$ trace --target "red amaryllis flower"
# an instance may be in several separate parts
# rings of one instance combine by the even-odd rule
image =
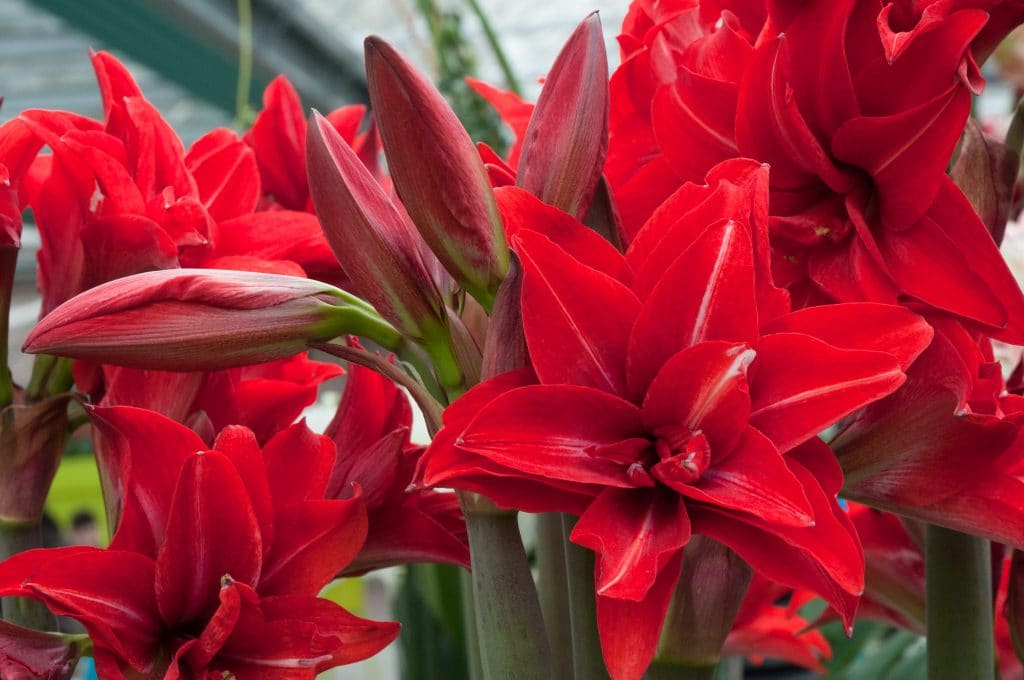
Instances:
[[[1016,546],[1024,546],[1024,459],[1021,450],[1024,398],[1012,394],[999,396],[1003,387],[998,365],[992,362],[987,339],[980,343],[958,324],[934,319],[936,334],[930,346],[908,371],[905,388],[871,406],[843,427],[831,442],[845,474],[843,497],[881,509]]]
[[[968,116],[971,92],[982,84],[970,47],[989,17],[976,3],[890,3],[883,9],[869,2],[767,3],[767,17],[762,4],[735,1],[675,4],[635,3],[626,22],[622,41],[627,60],[614,78],[608,173],[618,193],[627,226],[634,230],[680,182],[698,180],[714,163],[738,155],[770,163],[772,234],[776,279],[792,291],[801,305],[831,301],[869,300],[918,304],[948,312],[1003,339],[1024,340],[1024,299],[980,220],[944,171]]]
[[[89,376],[78,370],[75,380],[80,390],[88,391],[93,402],[103,406],[132,406],[152,410],[191,427],[211,443],[215,434],[228,425],[236,424],[251,428],[261,443],[294,422],[305,408],[314,402],[320,385],[345,373],[338,365],[311,360],[305,353],[268,363],[205,373],[152,371],[103,365],[100,384],[90,384]]]
[[[408,398],[394,383],[369,368],[351,364],[339,408],[324,434],[335,442],[338,452],[326,493],[328,497],[346,498],[355,484],[360,489],[368,511],[369,530],[366,543],[345,570],[346,575],[354,575],[373,569],[412,562],[451,563],[469,568],[469,552],[464,521],[455,493],[425,489],[409,490],[415,467],[425,448],[411,444],[412,413]]]
[[[179,256],[183,266],[261,271],[275,273],[307,275],[330,282],[342,281],[336,258],[329,248],[315,216],[305,211],[279,209],[260,210],[261,181],[254,151],[229,129],[215,129],[198,139],[188,150],[185,160],[210,219],[209,234],[205,244],[180,250]]]
[[[306,174],[306,124],[307,110],[303,109],[297,92],[285,76],[277,76],[263,92],[263,108],[257,115],[250,129],[245,135],[245,141],[254,150],[262,184],[262,200],[266,206],[290,210],[312,212],[312,204]],[[373,122],[367,123],[366,108],[360,105],[341,107],[325,117],[338,134],[347,142],[369,171],[387,188],[389,184],[379,165],[380,145]]]
[[[831,647],[820,631],[811,628],[811,622],[800,616],[798,609],[810,599],[810,594],[791,592],[761,576],[755,576],[750,587],[723,648],[723,654],[748,658],[755,663],[760,663],[767,658],[780,659],[819,673],[826,672],[822,662],[831,658]],[[788,604],[779,604],[780,600],[788,594],[789,600]]]
[[[872,620],[898,627],[921,635],[925,635],[925,567],[923,547],[923,524],[857,503],[847,503],[849,514],[863,547],[865,559],[865,590],[861,598],[857,614],[858,620]],[[819,624],[835,619],[834,615],[827,611],[814,623]]]
[[[136,675],[168,679],[206,677],[208,672],[228,673],[238,678],[311,678],[324,669],[368,657],[387,645],[397,635],[397,624],[366,621],[315,595],[357,554],[366,534],[366,513],[358,493],[348,500],[323,500],[334,446],[300,424],[278,434],[261,451],[251,432],[242,427],[224,430],[211,451],[192,431],[157,414],[127,407],[95,410],[96,423],[118,442],[125,506],[110,549],[70,548],[28,551],[0,564],[0,593],[39,599],[56,613],[79,619],[92,637],[97,668],[105,679]]]
[[[864,547],[866,568],[866,586],[858,617],[886,622],[920,634],[925,634],[925,567],[922,546],[923,526],[910,520],[902,520],[895,515],[854,503],[849,503],[849,514]],[[917,527],[917,541],[909,531],[905,522]]]
[[[209,235],[209,220],[193,179],[185,166],[182,142],[143,95],[127,70],[110,55],[102,52],[92,55],[106,116],[104,123],[61,111],[26,111],[0,128],[0,161],[9,168],[12,182],[19,187],[20,205],[31,207],[40,232],[39,277],[44,313],[81,290],[114,278],[142,271],[176,266],[178,249],[206,242]],[[36,156],[43,145],[49,147],[50,154]]]
[[[598,621],[606,663],[614,678],[640,678],[653,655],[671,592],[678,580],[682,550],[694,533],[720,540],[769,578],[821,594],[850,622],[863,584],[862,553],[851,525],[835,499],[842,477],[835,460],[816,434],[844,416],[895,390],[904,380],[901,367],[918,354],[932,336],[928,325],[908,311],[879,305],[839,306],[780,316],[760,328],[752,216],[767,198],[762,184],[734,179],[732,194],[701,204],[708,212],[675,221],[653,221],[624,257],[597,236],[564,227],[573,219],[542,205],[507,227],[523,267],[521,312],[532,368],[503,374],[481,384],[447,409],[443,428],[425,456],[423,481],[481,492],[501,505],[532,511],[566,511],[581,515],[571,540],[595,551]],[[863,330],[911,340],[891,345],[899,357],[875,350]],[[815,329],[831,334],[824,341]]]

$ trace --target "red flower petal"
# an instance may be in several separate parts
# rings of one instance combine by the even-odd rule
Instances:
[[[515,168],[518,164],[522,143],[534,109],[534,103],[525,101],[513,92],[503,91],[486,82],[470,77],[466,77],[467,84],[490,104],[497,112],[503,121],[511,130],[515,140],[509,151],[507,159],[508,166]]]
[[[901,306],[872,303],[846,303],[841,305],[829,305],[810,307],[788,314],[762,325],[762,334],[797,333],[811,336],[839,348],[848,349],[881,351],[895,356],[904,370],[921,354],[931,341],[934,332],[923,318]]]
[[[263,550],[258,523],[247,492],[235,467],[226,456],[217,452],[198,453],[187,458],[181,470],[168,518],[166,539],[159,552],[156,569],[156,593],[161,616],[171,626],[209,617],[216,610],[222,578],[227,575],[240,582],[253,585],[258,581]]]
[[[710,467],[702,473],[699,480],[691,484],[674,484],[664,480],[660,480],[688,498],[712,505],[754,514],[769,523],[798,527],[810,526],[814,521],[813,510],[804,493],[802,485],[789,469],[783,457],[769,440],[754,428],[745,428],[742,436],[730,452],[719,458],[714,458]]]
[[[177,659],[183,659],[191,670],[202,671],[218,653],[235,629],[241,614],[242,603],[239,588],[232,579],[224,579],[219,592],[219,606],[204,627],[198,638],[191,640],[180,648],[176,654]]]
[[[593,387],[617,394],[626,394],[626,352],[629,335],[639,304],[633,293],[616,280],[581,263],[541,234],[525,230],[512,241],[523,263],[523,279],[521,297],[524,330],[534,367],[541,382],[569,384]]]
[[[409,499],[400,505],[396,503],[371,512],[369,519],[370,530],[365,543],[358,554],[344,570],[343,575],[357,575],[369,570],[415,562],[454,564],[469,569],[469,552],[465,540],[465,527],[461,527],[461,536],[442,521],[451,517],[461,525],[463,521],[456,494],[427,491],[409,494]]]
[[[683,426],[693,433],[700,432],[707,436],[712,447],[712,456],[726,454],[746,428],[750,410],[750,399],[747,388],[746,376],[747,368],[754,357],[754,352],[745,345],[715,341],[701,343],[679,351],[661,367],[648,389],[644,399],[642,416],[645,426],[654,432],[663,427]]]
[[[145,556],[125,551],[74,547],[30,551],[22,553],[0,564],[0,594],[39,599],[55,614],[74,618],[85,626],[97,649],[109,653],[140,671],[147,670],[155,659],[162,626],[153,590],[154,577],[154,562]]]
[[[263,560],[263,569],[258,588],[260,593],[266,595],[290,594],[315,595],[351,561],[363,545],[367,534],[367,518],[365,504],[359,495],[347,500],[309,501],[279,510],[275,518],[277,537]]]
[[[269,260],[289,260],[301,265],[308,275],[319,278],[340,274],[340,266],[325,237],[319,222],[315,216],[307,213],[287,210],[273,210],[242,215],[218,224],[218,236],[214,253],[220,257],[232,255],[247,255]]]
[[[254,435],[249,429],[238,426],[229,426],[218,434],[213,449],[227,457],[235,467],[238,474],[245,487],[259,526],[261,543],[269,546],[273,541],[274,502],[271,495],[271,488],[267,481],[270,476],[261,451]]]
[[[103,455],[100,461],[101,472],[110,480],[111,498],[123,498],[122,516],[110,547],[141,552],[156,558],[158,547],[163,543],[178,475],[187,456],[208,448],[195,432],[154,412],[139,408],[118,406],[92,409],[93,424],[107,444],[96,449]]]
[[[335,666],[354,662],[373,656],[397,637],[399,627],[397,623],[369,621],[352,615],[334,603],[319,598],[291,596],[259,599],[250,592],[248,596],[243,595],[241,616],[237,627],[211,666],[228,670],[240,680],[313,680],[318,673]]]
[[[593,501],[577,522],[570,537],[573,542],[596,552],[595,584],[597,596],[642,601],[656,581],[660,573],[685,546],[690,537],[690,524],[685,504],[675,493],[661,489],[625,489],[607,488]]]
[[[896,390],[906,380],[894,356],[880,352],[839,349],[808,336],[790,333],[779,333],[763,337],[751,373],[750,388],[752,407],[750,423],[763,432],[784,452],[814,436],[850,413]]]
[[[517,234],[527,230],[540,232],[585,265],[604,273],[627,285],[633,277],[629,265],[613,245],[575,218],[559,209],[546,204],[520,187],[500,187],[494,192],[503,220],[507,237],[511,240]]]
[[[194,142],[186,154],[185,161],[197,184],[199,196],[212,218],[217,222],[253,212],[260,198],[260,179],[255,154],[235,133],[224,128],[217,128],[207,133]]]
[[[642,600],[636,601],[597,596],[597,618],[603,656],[610,676],[616,680],[640,680],[654,656],[661,633],[672,594],[679,579],[683,551],[679,551],[676,555],[670,558]]]
[[[508,392],[488,403],[455,442],[456,446],[527,474],[580,483],[627,487],[636,486],[627,475],[628,463],[600,456],[602,449],[608,449],[628,440],[646,437],[646,431],[641,422],[640,409],[620,398],[592,388],[567,385],[525,386]]]
[[[266,465],[268,479],[275,507],[282,508],[307,500],[317,500],[323,498],[337,453],[334,444],[327,437],[313,433],[303,420],[278,433],[264,445],[263,454]]]
[[[857,604],[857,596],[838,586],[817,563],[803,551],[770,534],[727,515],[703,510],[693,516],[694,532],[711,537],[727,545],[759,572],[772,579],[792,587],[809,589],[822,597],[842,616],[847,627],[851,627]]]
[[[716,539],[729,546],[753,567],[769,578],[791,587],[810,590],[821,596],[840,614],[847,626],[851,625],[859,597],[864,587],[864,558],[857,535],[849,519],[833,497],[828,496],[808,470],[795,459],[801,457],[797,451],[786,460],[791,471],[800,481],[814,512],[814,525],[806,527],[787,527],[765,522],[753,515],[721,510],[707,506],[691,507],[693,531]]]
[[[291,83],[283,76],[278,76],[268,85],[263,94],[264,109],[258,114],[245,140],[254,148],[265,191],[273,196],[276,202],[291,210],[305,210],[309,197],[305,168],[305,118],[299,97]]]
[[[631,394],[642,394],[661,366],[673,355],[682,349],[703,341],[718,340],[753,343],[758,336],[754,276],[749,235],[741,225],[732,221],[720,221],[707,229],[663,274],[660,281],[643,303],[629,340],[629,359],[627,370]]]

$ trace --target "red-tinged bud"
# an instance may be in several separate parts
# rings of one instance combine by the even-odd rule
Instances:
[[[522,280],[522,268],[517,259],[513,256],[507,276],[499,289],[488,328],[483,354],[482,377],[488,379],[500,374],[522,368],[529,365],[529,357],[523,327],[520,303]]]
[[[0,621],[0,677],[15,680],[68,680],[73,677],[77,663],[90,643],[85,635],[72,635],[44,632]]]
[[[628,244],[612,191],[606,178],[601,176],[597,185],[594,196],[590,203],[589,208],[582,222],[608,241],[620,251],[624,251]]]
[[[997,244],[1002,242],[1011,206],[1020,161],[1021,139],[1021,113],[1014,117],[1015,122],[1005,144],[993,139],[988,139],[975,122],[968,121],[964,131],[960,153],[950,172],[951,177],[965,194]]]
[[[183,269],[149,272],[119,279],[88,290],[63,304],[41,320],[26,339],[24,352],[59,355],[136,368],[187,371],[206,371],[270,361],[301,353],[310,342],[322,342],[344,334],[363,335],[387,347],[395,347],[402,338],[366,302],[328,284],[298,277],[242,271]]]
[[[580,219],[587,213],[601,175],[607,149],[609,102],[607,57],[598,15],[594,12],[581,22],[562,49],[546,79],[524,139],[517,174],[517,184],[544,201]]]
[[[7,524],[30,524],[41,520],[46,498],[59,463],[68,431],[67,418],[67,407],[70,396],[65,394],[30,405],[11,405],[0,411],[0,522]]]
[[[508,265],[508,252],[501,220],[492,192],[488,175],[468,134],[437,89],[391,46],[378,37],[370,37],[364,42],[369,93],[390,173],[396,189],[413,221],[430,247],[459,284],[489,310]]]
[[[663,631],[656,658],[660,660],[692,667],[713,667],[717,664],[723,647],[751,582],[753,572],[750,566],[726,546],[704,536],[694,536],[684,550],[682,575],[673,597]]]
[[[421,239],[404,213],[398,210],[363,163],[326,118],[314,113],[307,128],[306,150],[307,170],[313,203],[327,239],[350,282],[352,290],[370,302],[380,314],[406,336],[421,341],[446,323],[444,304],[420,252]]]

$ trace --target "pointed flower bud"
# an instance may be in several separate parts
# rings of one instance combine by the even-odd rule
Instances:
[[[44,632],[0,621],[0,677],[27,680],[37,679],[44,680],[67,680],[73,677],[77,663],[87,647],[91,645],[86,635],[74,635]]]
[[[522,315],[520,309],[522,282],[522,267],[513,254],[508,275],[498,291],[487,332],[484,348],[481,373],[485,380],[501,374],[528,366],[530,361],[523,329]]]
[[[586,214],[600,179],[607,149],[609,102],[607,57],[599,18],[596,11],[581,22],[562,49],[546,79],[524,139],[517,174],[518,185],[542,200],[580,219]]]
[[[695,536],[684,549],[682,576],[675,590],[657,653],[658,659],[688,666],[713,668],[717,662],[751,581],[753,570],[738,555],[722,544],[705,536]]]
[[[1007,144],[988,138],[974,121],[968,121],[964,130],[960,153],[950,172],[951,177],[965,194],[997,244],[1002,241],[1010,211],[1020,162],[1020,150],[1021,112],[1014,116],[1015,125],[1011,126],[1012,135],[1008,136]]]
[[[407,217],[397,209],[369,171],[326,118],[314,112],[307,128],[306,151],[307,170],[313,202],[328,242],[338,259],[355,292],[370,302],[376,310],[406,336],[420,341],[445,324],[444,304],[420,252],[422,241]]]
[[[70,396],[63,394],[30,405],[12,404],[0,411],[0,523],[13,524],[38,522],[42,518],[45,501],[58,466],[67,434],[67,407]]]
[[[365,40],[365,57],[370,98],[395,188],[424,239],[459,284],[489,310],[499,285],[508,268],[508,252],[502,224],[487,173],[468,134],[436,88],[390,45],[375,36]]]
[[[309,342],[322,342],[344,334],[362,335],[391,348],[401,340],[396,330],[377,315],[367,303],[339,289],[318,281],[284,275],[222,270],[182,269],[148,272],[112,281],[75,296],[42,319],[28,336],[23,350],[27,352],[52,354],[129,367],[164,370],[205,371],[270,361],[303,352]]]

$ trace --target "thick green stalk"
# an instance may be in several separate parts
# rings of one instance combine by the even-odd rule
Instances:
[[[745,658],[737,656],[730,656],[722,659],[719,663],[717,673],[717,680],[743,680],[745,672]]]
[[[562,523],[569,599],[572,636],[573,662],[575,677],[581,680],[601,680],[609,678],[603,659],[597,625],[594,573],[594,553],[573,543],[568,539],[578,518],[568,515],[563,515]]]
[[[466,655],[470,680],[483,680],[483,671],[480,647],[476,622],[475,603],[473,588],[472,573],[462,570],[460,574],[460,583],[462,618],[464,626]]]
[[[929,524],[926,530],[926,605],[928,680],[993,680],[995,667],[993,630],[992,569],[990,544],[988,540]]]
[[[538,598],[515,514],[480,507],[481,501],[468,494],[462,495],[470,546],[477,630],[484,680],[548,680],[552,678],[551,657]]]
[[[3,620],[25,627],[51,631],[57,630],[57,619],[39,602],[24,598],[14,598],[8,597],[1,600]],[[11,524],[0,522],[0,562],[17,554],[28,550],[42,547],[42,531],[40,522]]]
[[[714,680],[716,669],[715,665],[705,666],[690,666],[669,661],[663,661],[655,660],[650,667],[646,675],[647,680]]]
[[[568,590],[561,513],[544,513],[536,516],[537,540],[538,591],[551,649],[554,678],[573,678],[572,635],[568,596]]]

